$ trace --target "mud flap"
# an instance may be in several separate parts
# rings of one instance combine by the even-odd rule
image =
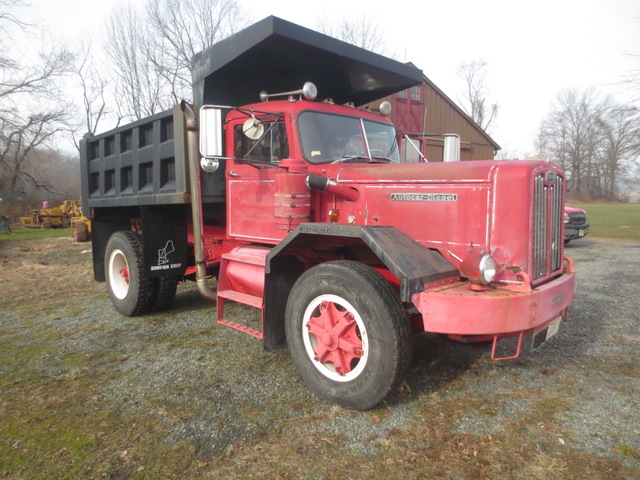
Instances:
[[[164,205],[160,207],[142,207],[142,228],[145,274],[150,277],[171,276],[178,276],[183,274],[187,266],[187,250],[186,215],[183,206]]]

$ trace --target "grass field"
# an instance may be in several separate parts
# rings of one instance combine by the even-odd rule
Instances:
[[[0,241],[7,240],[29,240],[47,238],[67,237],[71,237],[71,228],[65,228],[47,229],[39,228],[29,228],[16,226],[12,226],[12,234],[0,234]]]
[[[590,224],[589,236],[591,237],[627,240],[640,240],[640,204],[616,203],[594,203],[584,204],[571,202],[570,205],[579,208],[584,209],[587,213],[587,220]]]

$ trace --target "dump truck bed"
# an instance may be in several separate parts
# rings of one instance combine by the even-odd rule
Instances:
[[[169,110],[141,120],[81,141],[81,166],[84,211],[90,211],[86,208],[188,203],[189,199],[188,192],[188,172],[184,142],[184,127],[179,110],[177,114]]]

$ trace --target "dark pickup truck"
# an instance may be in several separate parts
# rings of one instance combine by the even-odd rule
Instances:
[[[588,232],[590,225],[587,221],[585,211],[581,209],[567,206],[565,206],[564,212],[564,241],[565,245],[571,241],[586,236]]]

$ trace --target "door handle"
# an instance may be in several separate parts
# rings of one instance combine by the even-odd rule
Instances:
[[[236,178],[241,176],[242,175],[232,172],[227,172],[227,174],[231,177],[232,177]]]

